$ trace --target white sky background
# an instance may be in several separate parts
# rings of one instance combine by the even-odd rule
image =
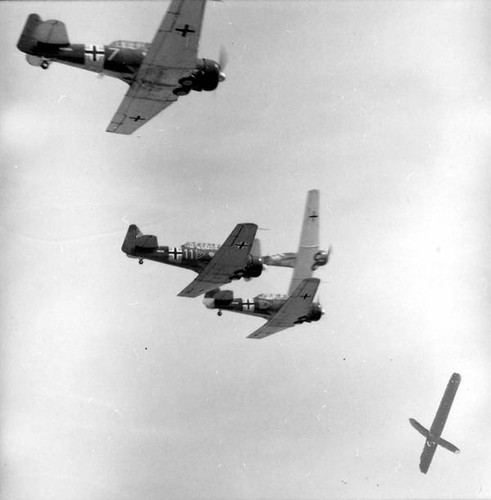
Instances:
[[[489,263],[491,110],[490,43],[491,8],[487,2],[407,2],[231,1],[207,6],[200,55],[216,59],[221,43],[229,50],[228,80],[214,93],[193,94],[182,99],[130,138],[104,132],[126,89],[124,83],[53,63],[47,72],[29,65],[15,45],[29,12],[65,21],[72,42],[108,43],[120,39],[150,42],[169,3],[165,2],[1,2],[0,38],[2,50],[0,222],[2,238],[1,461],[1,499],[320,498],[487,498],[491,497],[491,367]],[[296,251],[307,189],[321,190],[321,242],[335,247],[331,262],[316,274],[324,280],[320,294],[326,313],[322,320],[256,342],[245,338],[263,320],[225,313],[220,319],[197,300],[175,297],[195,274],[150,262],[141,267],[119,251],[129,222],[158,237],[161,244],[178,245],[190,240],[222,242],[237,222],[254,222],[270,231],[260,232],[264,252]],[[417,469],[424,440],[407,422],[410,416],[429,427],[449,378],[455,370],[463,379],[443,435],[463,450],[459,456],[438,449],[427,477]],[[238,296],[251,297],[261,292],[286,292],[291,270],[270,268],[260,279],[232,285]]]

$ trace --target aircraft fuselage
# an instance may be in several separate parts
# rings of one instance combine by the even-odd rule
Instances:
[[[234,298],[232,290],[215,290],[206,293],[203,302],[207,308],[212,309],[224,310],[257,316],[268,319],[275,315],[288,299],[288,295],[272,294],[262,294],[250,299]],[[298,324],[305,322],[318,321],[321,317],[323,313],[322,308],[319,303],[312,303],[311,308],[308,314],[298,320]]]
[[[120,79],[131,85],[135,80],[140,67],[150,46],[147,42],[116,41],[108,45],[75,44],[57,45],[46,43],[38,43],[29,47],[20,47],[26,53],[29,64],[47,69],[52,61]],[[189,75],[179,80],[181,87],[176,91],[176,95],[185,95],[192,90],[199,91],[211,91],[215,89],[220,81],[224,81],[225,77],[221,72],[219,63],[209,59],[197,59],[195,70],[190,70]]]
[[[64,46],[59,46],[47,44],[39,44],[28,54],[27,59],[30,64],[42,66],[45,70],[52,61],[98,73],[102,73],[129,82],[133,80],[146,54],[149,44],[134,42],[117,42],[109,45],[71,44]]]
[[[197,244],[189,243],[179,247],[163,246],[159,246],[149,249],[139,247],[135,248],[134,255],[127,255],[134,258],[151,260],[156,262],[163,263],[192,270],[200,273],[208,264],[211,260],[220,246],[217,244]]]

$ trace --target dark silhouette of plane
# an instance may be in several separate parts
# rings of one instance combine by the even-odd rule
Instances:
[[[420,458],[420,468],[421,472],[426,474],[428,470],[438,445],[439,445],[454,453],[459,453],[460,451],[456,446],[441,438],[441,435],[450,411],[453,401],[461,380],[461,375],[454,372],[450,379],[430,429],[429,431],[414,419],[410,418],[409,421],[414,428],[426,438],[425,446]]]

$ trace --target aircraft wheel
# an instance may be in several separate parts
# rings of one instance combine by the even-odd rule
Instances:
[[[49,62],[47,61],[43,61],[40,66],[41,66],[41,68],[45,70],[48,69],[49,65]]]
[[[190,90],[183,87],[179,87],[175,89],[174,88],[173,93],[178,96],[183,96],[188,94]]]
[[[144,262],[143,259],[139,259],[139,261],[138,261],[140,265],[143,265]]]
[[[192,87],[194,83],[194,79],[189,77],[184,77],[179,80],[179,84],[183,87],[188,87],[188,88]]]
[[[222,316],[223,312],[222,314],[222,311],[218,311],[217,314],[218,316]]]

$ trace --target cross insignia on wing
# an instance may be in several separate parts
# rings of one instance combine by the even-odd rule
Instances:
[[[181,37],[186,37],[188,33],[195,33],[195,30],[191,28],[190,28],[189,24],[185,24],[183,28],[177,28],[174,30],[181,33]]]

